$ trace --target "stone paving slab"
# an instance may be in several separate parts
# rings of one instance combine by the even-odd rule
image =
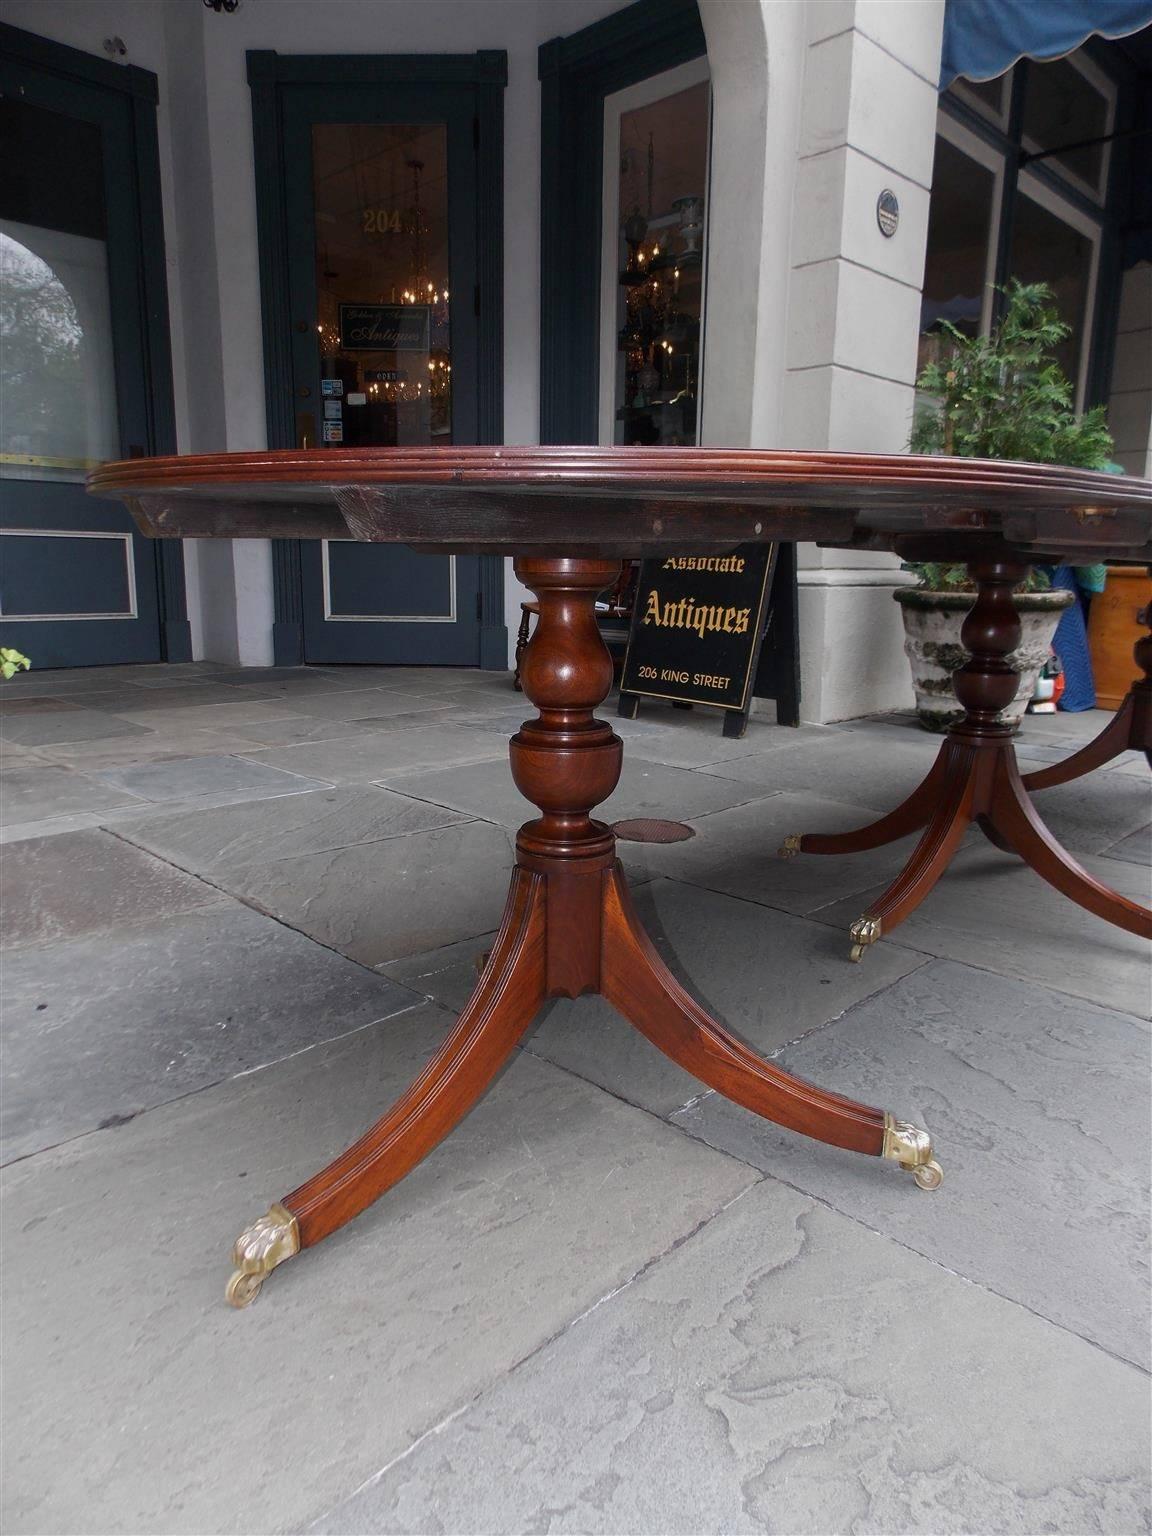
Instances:
[[[101,693],[98,700],[94,694],[82,699],[88,706],[131,718],[134,714],[169,708],[181,708],[221,703],[255,702],[262,693],[272,697],[271,690],[253,687],[241,692],[230,686],[213,682],[187,682],[151,687],[135,685]]]
[[[148,732],[125,739],[101,740],[61,745],[46,745],[36,750],[42,759],[90,773],[142,763],[233,754],[261,749],[262,739],[253,733],[258,727],[233,728],[229,730],[210,730],[182,725]]]
[[[1137,753],[1134,757],[1130,758],[1125,754],[1112,765],[1116,772],[1133,775],[1143,779],[1146,785],[1150,782],[1149,775],[1152,765],[1143,753]]]
[[[251,682],[239,679],[229,684],[243,696],[291,702],[297,700],[321,700],[341,691],[362,691],[371,686],[383,686],[377,681],[371,682],[363,677],[359,668],[327,672],[304,667],[290,677]]]
[[[79,696],[115,691],[126,692],[141,685],[133,680],[119,678],[120,668],[41,669],[33,667],[30,671],[19,673],[4,682],[5,697],[13,698],[27,696],[63,696],[83,702]],[[162,686],[177,686],[177,679],[165,675]],[[156,669],[165,674],[168,669],[163,667]]]
[[[378,687],[374,688],[341,689],[325,694],[316,694],[300,700],[297,706],[305,712],[328,718],[363,720],[377,718],[386,719],[394,715],[421,713],[434,714],[448,708],[442,697],[419,694],[413,691]]]
[[[1134,1368],[770,1180],[748,1193],[630,1286],[558,1337],[402,1459],[385,1461],[371,1484],[310,1528],[325,1533],[525,1532],[810,1533],[1058,1533],[1137,1536],[1148,1517],[1148,1399],[1146,1378]]]
[[[1147,1016],[1152,996],[1148,942],[1096,917],[1056,891],[1029,868],[997,850],[975,843],[961,852],[919,908],[895,929],[887,942],[945,958],[957,959],[1007,976],[1034,982],[1127,1012]],[[1121,860],[1086,857],[1079,860],[1090,873],[1132,899],[1147,903],[1151,892],[1148,870]],[[878,885],[820,909],[817,918],[845,930],[885,887]]]
[[[1148,824],[1103,850],[1107,858],[1118,859],[1147,867],[1152,867],[1152,824]]]
[[[1035,792],[1032,799],[1035,809],[1066,849],[1076,855],[1101,853],[1111,845],[1147,824],[1152,808],[1152,779],[1146,773],[1140,777],[1117,770],[1087,776],[1070,783]]]
[[[242,700],[237,702],[194,704],[133,712],[131,718],[134,723],[150,730],[163,731],[172,728],[223,730],[238,728],[245,729],[251,725],[296,718],[290,705],[278,701]]]
[[[0,943],[6,948],[36,944],[49,944],[164,918],[216,904],[227,899],[212,887],[104,831],[95,829],[15,842],[3,856],[3,918],[0,927]]]
[[[1028,772],[1044,764],[1064,761],[1080,750],[1080,746],[1065,738],[1058,744],[1028,740],[1017,741],[1016,755],[1022,765],[1022,772]],[[1144,764],[1145,760],[1142,752],[1127,750],[1092,772],[1104,772],[1113,771],[1118,767],[1136,763]]]
[[[1053,741],[1062,740],[1079,747],[1094,739],[1112,720],[1114,711],[1099,708],[1087,711],[1071,712],[1059,710],[1053,715],[1025,715],[1021,720],[1019,735],[1022,740]]]
[[[712,1014],[758,1052],[771,1056],[787,1043],[834,1018],[870,994],[880,992],[918,963],[908,954],[883,974],[863,976],[862,967],[843,964],[843,947],[831,931],[815,932],[823,926],[693,887],[659,879],[635,892],[636,903],[648,932],[675,975]],[[557,1000],[531,1038],[528,1048],[629,1101],[663,1116],[704,1092],[703,1085],[671,1062],[602,999]]]
[[[1045,989],[948,962],[933,962],[781,1053],[782,1065],[813,1082],[914,1119],[930,1128],[946,1178],[939,1191],[921,1193],[907,1176],[795,1136],[709,1096],[676,1116],[682,1127],[975,1281],[1144,1368],[1149,1368],[1149,1121],[1147,1106],[1152,1044],[1146,1023]]]
[[[862,825],[872,814],[857,806],[796,792],[780,792],[691,821],[696,833],[694,840],[668,845],[626,844],[621,853],[627,865],[645,870],[650,876],[664,875],[800,915],[812,913],[837,901],[845,893],[860,892],[894,877],[914,843],[906,839],[889,847],[850,856],[799,855],[784,860],[778,852],[788,834],[808,831],[838,832]]]
[[[68,942],[10,951],[4,961],[5,1077],[2,1160],[22,1157],[118,1121],[396,1013],[419,1001],[409,989],[370,973],[259,914],[230,902],[153,923],[120,929],[112,946],[105,935],[88,935]]]
[[[141,797],[63,767],[38,763],[34,766],[17,766],[0,773],[0,825],[9,825],[82,812],[97,812],[131,804],[143,805]]]
[[[142,799],[157,802],[185,800],[207,795],[240,791],[253,798],[298,793],[330,787],[325,781],[306,777],[249,759],[227,755],[205,756],[161,761],[100,771],[95,777],[112,788],[126,790]]]
[[[275,748],[247,755],[250,759],[296,773],[319,777],[334,783],[367,783],[395,774],[454,763],[473,763],[499,756],[507,764],[507,739],[501,736],[456,725],[432,725],[422,728],[397,732],[377,731],[368,737],[347,738]]]
[[[128,737],[144,734],[146,728],[98,710],[77,708],[73,709],[10,714],[0,720],[0,736],[5,742],[19,746],[34,747],[53,744]]]
[[[355,721],[302,714],[284,715],[274,721],[246,725],[244,734],[251,739],[238,751],[260,750],[264,746],[291,745],[312,742],[322,742],[369,735],[380,730],[380,722],[376,719],[364,725]],[[405,720],[427,722],[425,717],[405,716]],[[393,728],[398,724],[394,717],[391,723]],[[291,704],[290,708],[297,709],[299,705]]]
[[[700,726],[682,727],[675,722],[659,726],[639,738],[626,749],[633,755],[681,767],[710,769],[712,765],[734,761],[828,739],[835,734],[830,727],[812,725],[793,728],[751,720],[744,738],[730,739],[722,736],[720,721],[702,722]]]
[[[211,810],[184,810],[164,816],[134,820],[123,831],[131,841],[185,869],[201,872],[254,865],[388,839],[466,821],[462,814],[413,800],[376,786],[349,786],[249,802]]]
[[[707,770],[708,774],[744,781],[767,790],[795,790],[883,812],[891,810],[918,786],[931,767],[939,749],[939,740],[886,729],[870,735],[838,731],[820,739],[715,763]]]
[[[12,1168],[5,1174],[6,1393],[21,1405],[5,1439],[4,1529],[26,1533],[76,1531],[227,1533],[298,1529],[732,1201],[756,1174],[532,1056],[519,1054],[474,1113],[411,1175],[348,1228],[279,1269],[252,1308],[238,1314],[222,1301],[231,1242],[245,1224],[352,1141],[416,1075],[451,1018],[425,1008]]]
[[[82,706],[74,700],[51,696],[36,695],[12,698],[0,693],[0,720],[29,715],[40,715],[67,712],[79,712]]]
[[[0,742],[0,767],[33,766],[46,760],[44,755],[35,750],[9,743]]]
[[[499,921],[504,908],[513,859],[512,844],[506,832],[481,821],[467,821],[401,837],[251,865],[231,866],[214,871],[215,882],[302,932],[368,966],[432,949],[486,930]]]
[[[629,759],[626,753],[619,786],[594,812],[596,819],[607,822],[638,817],[651,817],[683,820],[708,814],[754,798],[758,791],[743,784],[722,781],[657,762]],[[540,814],[518,791],[511,776],[506,755],[483,762],[405,773],[379,774],[377,780],[401,793],[410,794],[478,816],[513,830]]]

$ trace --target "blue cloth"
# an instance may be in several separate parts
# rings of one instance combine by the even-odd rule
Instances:
[[[1052,589],[1072,591],[1078,600],[1062,612],[1053,640],[1053,648],[1060,661],[1064,676],[1064,690],[1058,702],[1058,709],[1067,712],[1081,712],[1095,708],[1096,699],[1084,612],[1074,571],[1068,566],[1062,565],[1050,570]]]
[[[1129,35],[1152,23],[1152,0],[946,0],[940,86],[942,90],[958,76],[980,81],[992,79],[1006,72],[1022,56],[1040,60],[1052,60],[1073,51],[1091,35],[1113,38]]]

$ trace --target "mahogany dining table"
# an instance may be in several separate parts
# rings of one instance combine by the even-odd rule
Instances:
[[[1152,482],[1048,466],[937,457],[691,448],[442,447],[281,451],[141,459],[105,464],[88,478],[91,492],[123,501],[144,533],[158,537],[344,539],[401,544],[432,553],[513,555],[517,576],[539,601],[539,621],[520,667],[524,694],[538,712],[510,738],[511,772],[517,788],[541,813],[519,829],[509,894],[498,936],[454,1029],[409,1090],[352,1146],[254,1222],[236,1241],[228,1300],[246,1306],[275,1267],[345,1225],[405,1175],[469,1112],[549,998],[601,994],[656,1046],[703,1084],[780,1126],[849,1151],[892,1160],[930,1190],[943,1178],[927,1130],[806,1082],[759,1056],[693,999],[665,966],[639,920],[617,857],[614,833],[590,813],[613,792],[621,772],[622,742],[594,712],[610,691],[614,668],[595,621],[595,600],[616,579],[623,559],[668,554],[719,554],[755,541],[810,540],[842,548],[893,551],[907,560],[967,560],[978,592],[963,632],[970,659],[957,673],[957,692],[966,712],[915,811],[920,816],[947,792],[1003,846],[1040,865],[1029,836],[1044,844],[1046,877],[1092,911],[1111,900],[1137,930],[1144,910],[1099,886],[1044,830],[1019,783],[1008,727],[997,718],[1017,687],[1009,657],[1020,636],[1010,591],[1031,561],[1147,560],[1152,552]],[[913,894],[939,849],[930,846],[906,883]],[[957,840],[953,816],[944,839]]]

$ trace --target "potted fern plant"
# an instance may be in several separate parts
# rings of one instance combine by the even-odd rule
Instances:
[[[918,409],[910,444],[912,452],[1043,462],[1098,469],[1106,467],[1113,447],[1102,406],[1076,416],[1072,387],[1052,352],[1071,329],[1057,315],[1048,286],[1011,281],[1004,289],[1003,315],[987,337],[968,337],[947,321],[941,323],[941,356],[924,367],[917,381]],[[930,563],[905,566],[919,577],[916,585],[896,589],[894,596],[901,606],[920,722],[927,730],[942,731],[962,713],[953,696],[951,675],[967,658],[959,633],[973,593],[965,566]],[[1012,659],[1020,673],[1020,689],[1001,717],[1014,724],[1021,718],[1047,656],[1062,611],[1076,600],[1072,592],[1051,590],[1047,576],[1034,570],[1014,596],[1022,627],[1022,643]]]

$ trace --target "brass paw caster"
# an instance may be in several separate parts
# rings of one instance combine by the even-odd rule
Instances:
[[[778,856],[782,859],[790,859],[795,857],[801,850],[803,834],[789,834],[778,850]]]
[[[885,1114],[882,1156],[898,1163],[900,1167],[912,1172],[916,1186],[928,1192],[939,1188],[943,1180],[943,1171],[939,1163],[932,1156],[933,1149],[929,1133],[917,1125],[896,1120],[891,1114]]]
[[[226,1298],[230,1305],[239,1308],[247,1307],[257,1296],[266,1278],[276,1266],[297,1253],[300,1247],[299,1229],[295,1217],[283,1205],[276,1204],[241,1234],[234,1245],[233,1260],[237,1267],[226,1287]]]
[[[852,941],[850,956],[851,962],[859,962],[868,947],[881,937],[881,920],[866,915],[856,920],[849,929],[849,935]]]
[[[481,952],[474,957],[473,964],[477,976],[482,975],[488,964],[491,956],[491,950]]]

